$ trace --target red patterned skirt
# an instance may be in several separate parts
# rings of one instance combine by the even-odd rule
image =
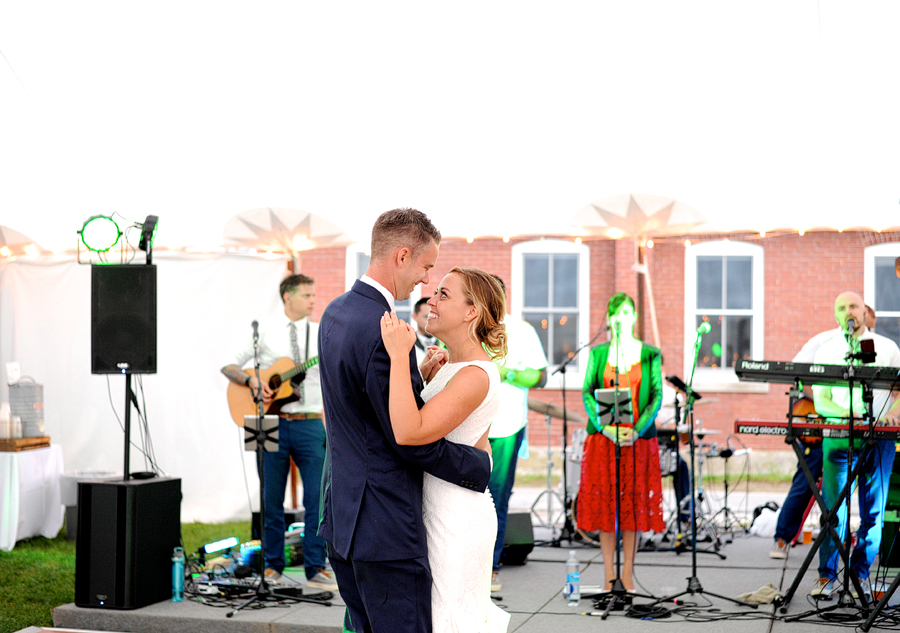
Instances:
[[[659,453],[657,437],[636,440],[633,446],[621,446],[620,467],[621,530],[641,532],[647,531],[661,532],[665,530]],[[577,527],[585,531],[615,532],[616,500],[614,493],[616,480],[615,461],[615,444],[599,432],[586,436],[577,504]]]

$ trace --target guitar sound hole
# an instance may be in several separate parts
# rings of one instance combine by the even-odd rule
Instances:
[[[274,391],[281,387],[282,381],[281,377],[279,375],[275,375],[270,378],[269,384],[270,388]]]

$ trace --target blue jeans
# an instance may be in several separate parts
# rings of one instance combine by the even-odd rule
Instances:
[[[320,493],[326,441],[325,429],[321,419],[287,420],[282,417],[279,421],[279,451],[264,454],[265,484],[265,566],[281,573],[285,566],[284,550],[285,536],[284,499],[289,473],[291,456],[297,466],[303,486],[304,524],[303,550],[304,566],[307,578],[313,577],[318,569],[325,567],[326,561],[325,541],[318,536]]]
[[[791,542],[799,532],[802,519],[813,493],[801,468],[798,464],[791,487],[782,505],[778,518],[774,537],[776,541],[780,539],[787,543]],[[823,464],[823,453],[821,444],[814,445],[804,445],[805,458],[814,480],[818,480],[822,476]]]
[[[869,578],[869,568],[879,549],[882,535],[884,509],[886,503],[895,451],[894,441],[877,441],[867,453],[859,472],[857,483],[861,524],[857,534],[857,544],[850,557],[851,573],[861,579]],[[831,508],[847,480],[847,449],[834,447],[834,443],[841,440],[824,440],[823,445],[823,495],[826,505]],[[836,545],[830,535],[825,537],[819,551],[819,575],[823,578],[836,579],[839,556]],[[837,534],[844,539],[847,522],[847,505],[845,501],[838,512]],[[854,466],[858,460],[860,449],[854,448],[853,457]]]
[[[498,526],[493,555],[493,571],[500,571],[500,560],[504,543],[507,523],[509,502],[514,482],[518,455],[526,433],[526,426],[514,435],[503,438],[494,438],[489,440],[492,452],[493,466],[489,481],[488,487],[494,502],[497,516]]]

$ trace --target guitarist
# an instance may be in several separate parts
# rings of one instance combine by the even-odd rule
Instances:
[[[331,591],[338,589],[332,572],[326,568],[325,542],[317,535],[319,517],[320,489],[325,453],[326,436],[322,415],[322,400],[318,366],[314,365],[292,379],[293,392],[289,397],[273,402],[279,416],[279,451],[264,454],[265,486],[265,577],[268,582],[278,583],[285,566],[284,549],[285,533],[284,502],[291,457],[297,466],[302,480],[305,529],[303,544],[304,565],[308,587]],[[283,313],[259,323],[259,345],[260,367],[267,368],[283,357],[291,358],[298,367],[317,356],[318,325],[309,319],[315,303],[314,279],[301,274],[287,276],[281,283],[279,290],[284,305]],[[255,392],[261,387],[255,375],[251,377],[240,368],[254,359],[252,339],[235,355],[235,362],[222,368],[222,373],[235,383],[244,385]],[[272,413],[273,390],[265,382],[261,385],[267,412]]]

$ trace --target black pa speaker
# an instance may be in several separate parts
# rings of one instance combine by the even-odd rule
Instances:
[[[525,512],[509,513],[500,562],[505,565],[523,565],[534,546],[533,528],[530,513]]]
[[[92,287],[91,344],[91,370],[93,374],[128,373],[157,373],[156,265],[92,265],[91,283]]]
[[[144,480],[112,481],[87,481],[78,483],[78,524],[76,544],[75,585],[75,604],[80,607],[92,607],[114,609],[135,609],[168,599],[172,592],[172,557],[174,548],[180,546],[181,536],[180,516],[181,479],[157,478]]]

